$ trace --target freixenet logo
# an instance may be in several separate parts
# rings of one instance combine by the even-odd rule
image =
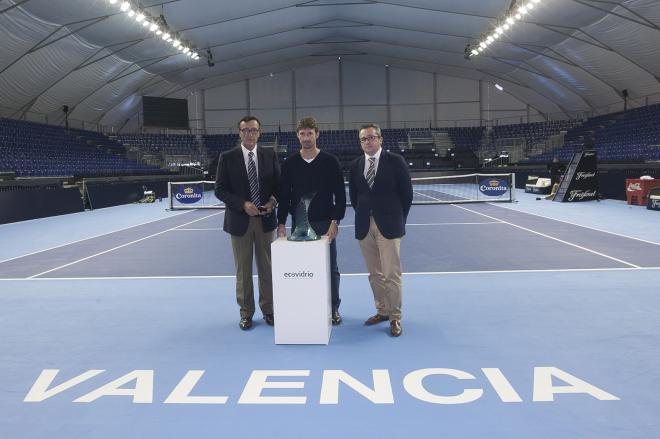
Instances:
[[[577,172],[576,175],[576,181],[578,180],[592,178],[596,176],[595,172]]]
[[[176,200],[182,203],[186,204],[190,204],[195,203],[202,199],[202,191],[200,187],[194,186],[183,186],[176,191],[174,196]]]
[[[578,200],[582,200],[586,198],[589,198],[596,197],[596,192],[595,190],[591,191],[587,190],[574,190],[570,192],[568,201]]]
[[[312,278],[314,277],[314,273],[302,270],[301,271],[293,272],[287,272],[283,273],[283,277],[289,279],[295,279]]]

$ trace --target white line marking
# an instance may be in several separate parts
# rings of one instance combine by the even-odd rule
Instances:
[[[522,213],[556,221],[572,225],[589,229],[600,232],[605,233],[646,243],[660,246],[660,243],[647,240],[626,235],[597,228],[571,222],[551,217],[523,211],[501,205],[502,204],[486,203],[493,206],[498,207],[512,211]]]
[[[473,225],[496,224],[505,224],[501,221],[486,221],[482,222],[457,222],[435,223],[407,223],[405,227],[414,226],[436,226],[459,225]],[[341,225],[338,227],[343,228],[354,227],[354,225]]]
[[[557,241],[567,245],[575,247],[580,249],[615,261],[638,269],[642,267],[636,265],[590,249],[551,236],[546,234],[529,229],[488,215],[454,204],[451,204],[452,206],[486,217],[493,220],[500,221],[513,227],[514,227]]]
[[[581,272],[597,272],[620,271],[649,271],[660,270],[660,267],[641,267],[637,268],[619,267],[613,267],[611,268],[595,268],[573,269],[547,269],[493,270],[469,271],[426,272],[406,272],[401,274],[408,276],[427,276],[445,275],[500,274],[533,273]],[[101,280],[150,280],[183,279],[226,279],[235,278],[235,275],[192,275],[190,276],[127,276],[109,277],[105,276],[101,277],[65,277],[59,278],[55,277],[39,278],[0,278],[0,282],[15,281],[83,281],[90,280],[94,281]],[[358,277],[366,277],[369,273],[342,273],[341,276]],[[257,279],[257,274],[252,276]]]
[[[183,229],[175,229],[171,231],[220,231],[223,229],[221,228],[185,228]]]
[[[498,220],[503,222],[514,227],[557,241],[562,243],[597,255],[603,257],[610,259],[623,264],[628,265],[634,268],[641,268],[641,267],[623,260],[610,256],[564,240],[521,226],[505,221],[499,219],[476,211],[460,206],[453,204],[451,205],[455,207],[466,210],[473,213],[495,220]]]
[[[202,217],[194,220],[169,229],[126,243],[101,252],[88,256],[66,264],[60,266],[34,275],[28,278],[34,278],[75,264],[110,252],[133,244],[165,233],[177,228],[203,220],[213,216],[219,215],[225,212],[218,212],[213,214]]]
[[[89,237],[70,242],[45,249],[36,251],[23,255],[10,258],[0,261],[0,264],[25,257],[71,245],[88,240],[94,239],[99,237],[108,235],[126,230],[155,222],[162,221],[173,217],[192,212],[193,211],[186,211],[174,214],[166,218],[162,218],[145,222],[140,224],[130,226],[112,231]]]

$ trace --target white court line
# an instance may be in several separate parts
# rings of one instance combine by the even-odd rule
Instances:
[[[641,267],[623,260],[589,249],[567,241],[562,240],[540,232],[499,219],[461,206],[455,204],[451,204],[452,206],[486,217],[493,220],[500,221],[511,226],[554,240],[580,249],[615,261],[632,267],[638,269],[642,268]],[[435,198],[430,196],[427,195],[428,198]],[[442,201],[437,199],[436,199],[438,201]]]
[[[620,271],[633,271],[635,272],[660,270],[660,267],[642,267],[638,268],[618,267],[610,268],[594,268],[572,269],[550,269],[490,270],[468,271],[425,272],[405,272],[401,275],[408,276],[431,276],[487,274],[554,273],[567,272],[597,272]],[[7,281],[70,281],[125,280],[165,280],[188,279],[233,279],[236,275],[191,275],[189,276],[140,276],[94,277],[30,278],[0,278],[0,282]],[[356,277],[367,277],[369,273],[342,273],[341,276]],[[257,279],[257,274],[252,276]]]
[[[126,243],[112,248],[77,260],[60,266],[28,277],[28,279],[34,278],[75,264],[110,252],[133,244],[165,233],[180,227],[190,224],[224,213],[224,212],[219,212],[199,218],[194,220],[169,229]]]
[[[175,229],[172,231],[220,231],[223,229],[221,228],[184,228],[180,229]]]
[[[504,206],[505,205],[490,203],[490,202],[486,204],[498,207],[512,211],[526,214],[536,216],[542,218],[560,222],[572,225],[589,229],[600,232],[609,234],[642,242],[655,245],[660,246],[660,243],[647,240],[626,235],[597,228],[571,222],[551,217],[523,211],[508,207]]]
[[[94,239],[103,236],[109,235],[115,233],[155,222],[162,221],[173,217],[192,212],[193,211],[184,211],[170,216],[166,218],[162,218],[145,222],[139,224],[126,227],[108,232],[70,242],[52,247],[22,255],[6,259],[0,261],[0,264],[25,257],[71,245],[88,240]]]
[[[620,263],[639,269],[641,267],[623,260],[587,248],[546,234],[518,225],[505,221],[496,218],[458,205],[452,204],[454,207],[466,210],[473,213],[495,220],[498,220],[517,228],[554,240],[567,245],[572,246],[577,248]]]

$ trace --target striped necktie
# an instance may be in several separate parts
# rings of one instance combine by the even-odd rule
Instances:
[[[376,158],[374,157],[370,157],[369,160],[369,166],[367,172],[366,179],[368,184],[371,189],[373,185],[375,178],[375,162]]]
[[[248,154],[248,174],[250,190],[251,200],[257,207],[261,205],[260,198],[259,185],[256,167],[254,160],[254,154],[251,150]]]

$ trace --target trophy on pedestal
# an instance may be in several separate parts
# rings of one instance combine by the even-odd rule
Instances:
[[[292,241],[312,241],[319,240],[320,238],[309,224],[308,213],[309,206],[316,193],[313,193],[309,193],[302,196],[296,208],[293,221],[294,221],[295,227],[291,235],[287,237],[287,240]]]

